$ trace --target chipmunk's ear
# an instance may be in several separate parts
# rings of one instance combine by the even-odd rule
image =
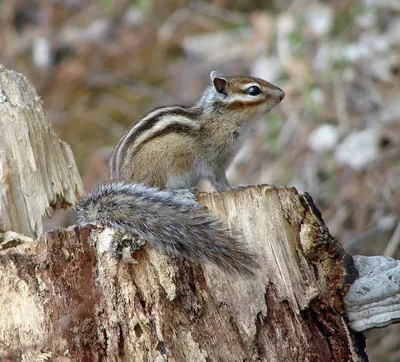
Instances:
[[[212,71],[210,74],[210,77],[214,86],[214,87],[218,93],[222,93],[225,94],[226,92],[227,81],[221,74],[216,71]]]

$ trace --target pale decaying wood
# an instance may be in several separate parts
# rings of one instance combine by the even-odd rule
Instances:
[[[147,246],[135,254],[136,265],[111,258],[107,250],[113,236],[113,231],[74,227],[48,232],[35,241],[14,232],[36,237],[42,230],[41,218],[48,206],[72,206],[83,190],[70,148],[56,136],[44,116],[40,101],[29,81],[19,74],[0,67],[0,230],[14,230],[2,234],[0,249],[0,359],[32,361],[55,360],[90,361],[106,360],[147,361],[359,361],[366,360],[363,336],[349,330],[343,298],[357,274],[352,259],[329,234],[310,198],[291,189],[264,186],[244,188],[221,194],[202,194],[201,203],[242,231],[246,241],[258,257],[261,267],[254,278],[247,279],[226,275],[216,267],[170,258],[153,250]]]
[[[356,275],[352,259],[329,234],[311,200],[292,189],[259,186],[218,194],[202,194],[200,200],[212,212],[229,220],[231,225],[242,230],[248,244],[258,256],[261,267],[253,279],[227,275],[214,266],[188,262],[178,258],[172,259],[151,249],[148,245],[133,256],[139,264],[130,264],[109,257],[107,249],[113,234],[111,230],[92,230],[73,227],[48,233],[36,241],[0,251],[0,353],[5,356],[32,360],[49,357],[85,361],[107,360],[150,361],[366,361],[363,335],[349,331],[343,298]]]
[[[355,264],[359,272],[360,276],[351,287],[346,297],[346,305],[351,326],[355,331],[364,331],[373,328],[383,327],[396,322],[400,322],[400,261],[388,257],[380,256],[373,256],[369,257],[363,256],[354,256]]]
[[[11,230],[20,232],[28,236],[36,237],[43,233],[42,218],[50,204],[53,208],[73,206],[83,191],[82,183],[70,147],[55,135],[50,124],[45,118],[40,100],[30,82],[20,74],[6,69],[0,65],[0,138],[1,142],[0,151],[0,231]]]

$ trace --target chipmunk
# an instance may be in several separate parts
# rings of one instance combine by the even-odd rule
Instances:
[[[146,240],[154,247],[172,256],[182,256],[191,260],[211,261],[228,272],[251,275],[257,266],[255,258],[240,239],[240,234],[229,229],[227,223],[210,214],[203,213],[193,194],[179,191],[195,188],[200,179],[209,180],[217,192],[230,189],[230,185],[226,177],[226,170],[244,141],[243,130],[246,125],[255,115],[267,113],[283,99],[285,94],[281,89],[261,79],[248,76],[236,76],[226,77],[214,71],[210,74],[212,85],[206,88],[200,98],[191,106],[168,106],[155,109],[134,124],[122,137],[113,152],[110,162],[110,183],[101,185],[81,199],[77,206],[78,218],[81,225],[97,224],[113,228],[126,234],[136,235]]]

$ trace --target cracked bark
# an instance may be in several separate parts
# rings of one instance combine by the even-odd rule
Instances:
[[[248,243],[255,249],[262,265],[254,280],[228,276],[214,266],[188,262],[177,258],[171,259],[147,246],[134,255],[138,265],[111,259],[104,249],[112,236],[112,231],[74,227],[56,230],[40,237],[37,241],[10,248],[0,253],[0,333],[6,342],[0,342],[0,350],[18,356],[58,356],[83,361],[108,360],[163,361],[361,361],[366,360],[363,336],[349,331],[343,298],[357,274],[352,260],[329,234],[310,198],[291,189],[262,186],[256,186],[220,194],[202,194],[200,200],[210,211],[228,219],[233,226],[242,230]],[[9,310],[18,311],[20,316],[30,315],[17,320]]]
[[[72,205],[81,192],[81,182],[68,146],[59,140],[44,117],[40,101],[30,83],[20,75],[0,67],[0,132],[3,142],[0,151],[0,230],[14,230],[32,237],[33,239],[11,232],[4,233],[0,242],[0,359],[32,361],[52,360],[93,361],[278,361],[366,361],[363,335],[349,331],[343,298],[357,274],[352,259],[329,233],[309,195],[299,195],[295,189],[264,186],[250,187],[219,194],[202,194],[199,199],[210,211],[225,219],[242,232],[248,244],[257,253],[261,266],[254,278],[246,279],[226,275],[216,267],[168,257],[153,250],[147,245],[134,255],[137,265],[113,259],[104,251],[113,234],[111,230],[72,227],[54,230],[33,240],[41,231],[41,217],[49,205]]]

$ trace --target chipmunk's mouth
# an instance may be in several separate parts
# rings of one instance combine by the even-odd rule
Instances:
[[[275,101],[267,103],[260,109],[259,114],[267,114],[276,106],[281,102],[279,101]]]

